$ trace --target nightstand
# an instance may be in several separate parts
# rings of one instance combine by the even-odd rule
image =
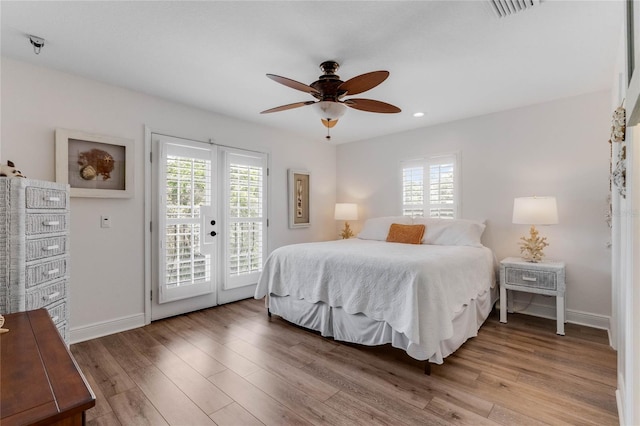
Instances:
[[[507,290],[526,292],[547,295],[556,297],[557,321],[557,334],[564,335],[565,311],[565,262],[553,261],[545,261],[537,263],[527,262],[521,258],[510,257],[500,261],[500,323],[507,323]]]

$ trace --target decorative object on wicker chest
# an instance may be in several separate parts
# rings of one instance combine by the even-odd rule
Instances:
[[[8,329],[2,328],[4,326],[5,320],[4,316],[2,315],[0,315],[0,334],[1,334],[5,333],[9,331]]]

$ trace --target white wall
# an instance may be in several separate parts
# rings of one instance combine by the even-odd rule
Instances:
[[[270,249],[296,242],[333,239],[335,226],[333,211],[335,200],[335,146],[306,140],[302,137],[240,121],[113,86],[2,57],[1,67],[2,102],[1,109],[1,160],[13,160],[29,178],[55,180],[54,128],[65,128],[133,139],[135,143],[135,197],[131,199],[105,199],[71,198],[71,329],[73,341],[74,332],[103,323],[117,323],[130,324],[144,317],[144,258],[144,125],[149,126],[152,131],[201,140],[212,138],[219,144],[270,152]],[[303,229],[288,230],[287,207],[287,168],[307,169],[312,173],[312,227]],[[100,215],[111,216],[112,228],[100,229]]]
[[[362,218],[401,214],[399,184],[399,164],[401,160],[455,151],[461,152],[462,188],[462,218],[487,219],[487,228],[483,237],[484,244],[493,249],[499,259],[519,254],[518,238],[528,233],[528,226],[511,224],[513,197],[548,194],[557,197],[560,225],[538,227],[551,245],[545,249],[546,257],[565,260],[567,267],[567,295],[568,320],[607,329],[611,312],[611,272],[609,243],[610,231],[604,220],[607,204],[609,165],[610,91],[596,93],[478,117],[339,146],[337,150],[337,202],[358,202]],[[555,317],[554,298],[539,296],[528,309],[539,314]],[[522,293],[517,295],[521,301],[528,302],[530,295]],[[354,228],[361,226],[362,220],[354,223]]]

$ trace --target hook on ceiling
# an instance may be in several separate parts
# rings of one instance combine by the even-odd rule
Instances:
[[[37,36],[31,35],[29,35],[29,39],[31,44],[32,44],[34,49],[34,53],[38,55],[40,52],[45,43],[45,39]]]

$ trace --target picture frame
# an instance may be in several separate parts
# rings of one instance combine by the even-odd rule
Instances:
[[[55,129],[55,158],[56,182],[70,184],[70,197],[119,198],[132,198],[134,194],[133,154],[134,140],[111,136],[91,134],[75,130],[63,129]]]
[[[288,169],[289,213],[289,228],[293,229],[298,228],[310,227],[310,173],[305,170]]]

